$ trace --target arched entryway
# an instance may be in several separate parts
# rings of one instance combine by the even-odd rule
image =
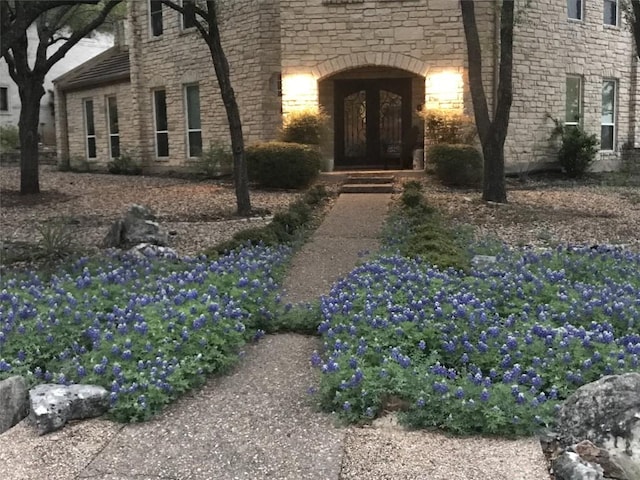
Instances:
[[[424,77],[402,69],[387,67],[372,66],[346,70],[321,80],[318,85],[319,101],[322,108],[331,116],[333,128],[334,169],[406,169],[412,167],[413,151],[422,148],[423,136],[423,122],[417,114],[425,100],[425,81]]]

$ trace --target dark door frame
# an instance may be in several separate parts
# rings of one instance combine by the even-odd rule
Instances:
[[[334,99],[335,125],[334,156],[336,169],[359,168],[379,169],[400,168],[410,168],[413,142],[407,141],[412,127],[411,116],[412,105],[411,78],[386,78],[380,79],[334,80]],[[366,144],[367,159],[349,159],[344,155],[345,145],[345,121],[344,100],[347,96],[360,91],[366,91]],[[388,91],[400,95],[402,100],[401,117],[401,126],[402,142],[400,159],[391,160],[381,155],[380,132],[380,90]]]

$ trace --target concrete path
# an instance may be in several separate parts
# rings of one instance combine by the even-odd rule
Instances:
[[[386,417],[365,428],[337,428],[330,416],[315,411],[307,390],[317,383],[318,370],[312,370],[309,361],[312,351],[321,347],[318,338],[287,334],[267,337],[258,343],[247,347],[245,357],[232,374],[210,380],[204,388],[182,398],[151,422],[123,426],[100,419],[72,424],[54,433],[39,438],[33,428],[23,423],[0,436],[0,479],[5,480],[58,480],[81,479],[112,480],[276,480],[418,480],[548,480],[544,460],[537,441],[530,439],[515,441],[449,438],[434,432],[406,432],[393,423],[393,417]],[[328,291],[335,280],[349,272],[361,260],[363,251],[377,251],[379,244],[378,238],[391,197],[383,194],[351,194],[341,196],[311,239],[295,256],[285,284],[287,300],[293,302],[314,300]]]

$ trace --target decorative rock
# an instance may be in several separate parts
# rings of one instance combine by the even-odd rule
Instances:
[[[128,248],[138,244],[145,243],[163,246],[166,246],[168,242],[168,233],[155,221],[156,217],[148,207],[140,205],[132,204],[123,219],[118,219],[111,227],[103,241],[103,247]]]
[[[167,258],[174,259],[178,257],[178,255],[176,251],[168,247],[161,246],[145,243],[137,245],[128,251],[133,255],[142,258]]]
[[[604,479],[601,467],[597,465],[592,465],[581,459],[579,455],[573,452],[565,452],[553,461],[553,471],[556,480],[600,480]]]
[[[108,393],[103,387],[91,385],[72,385],[68,386],[52,384],[43,384],[37,386],[29,391],[30,402],[31,406],[30,419],[36,426],[40,435],[62,428],[68,421],[94,417],[104,414],[108,408]]]
[[[18,376],[14,376],[0,381],[0,434],[8,430],[28,415],[28,392],[26,380],[22,377]]]
[[[471,261],[472,265],[477,266],[488,265],[496,263],[497,260],[496,256],[484,255],[475,255],[472,259]]]
[[[588,440],[585,440],[574,446],[573,450],[580,455],[582,459],[590,463],[600,465],[606,478],[621,480],[633,480],[640,479],[640,470],[636,469],[627,456],[621,456],[598,447]]]

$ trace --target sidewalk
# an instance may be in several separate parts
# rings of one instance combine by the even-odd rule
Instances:
[[[210,380],[204,388],[180,399],[151,422],[123,426],[102,420],[92,420],[70,425],[57,432],[39,438],[34,429],[24,423],[0,436],[0,477],[4,480],[57,480],[80,479],[113,480],[264,480],[268,479],[293,480],[545,480],[549,478],[538,442],[533,439],[510,441],[478,438],[460,439],[425,431],[406,432],[387,418],[380,419],[370,427],[337,428],[330,416],[315,411],[306,390],[317,382],[318,371],[311,369],[309,359],[313,350],[321,348],[318,338],[287,334],[266,337],[256,345],[248,346],[243,360],[232,374]],[[284,286],[286,302],[312,301],[327,292],[335,280],[351,271],[364,251],[374,252],[379,248],[378,237],[387,212],[390,195],[376,194],[341,195],[311,240],[295,256]]]

